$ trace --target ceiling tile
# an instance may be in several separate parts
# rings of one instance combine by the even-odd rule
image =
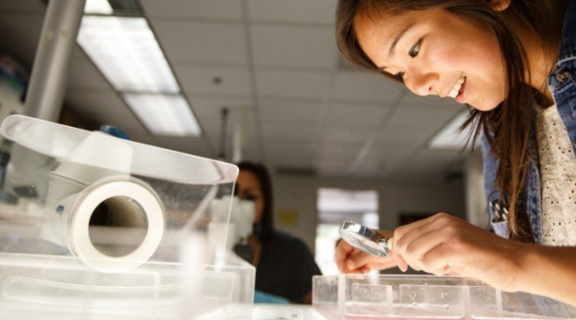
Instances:
[[[249,70],[244,67],[227,67],[229,68],[215,67],[193,66],[181,63],[175,63],[173,66],[174,71],[181,85],[183,91],[192,94],[212,94],[222,96],[229,95],[244,96],[248,97],[251,96],[251,91]]]
[[[407,92],[402,86],[374,73],[353,71],[342,71],[337,73],[333,93],[333,100],[352,100],[374,102],[384,102],[388,103],[397,101]]]
[[[87,57],[78,56],[78,58],[71,60],[68,72],[67,87],[72,89],[77,88],[107,89],[111,90],[111,86],[94,64],[91,63]]]
[[[320,104],[292,102],[268,100],[260,101],[259,109],[261,120],[265,122],[270,121],[281,121],[286,122],[290,121],[308,125],[317,123],[321,106]]]
[[[219,63],[229,65],[248,65],[246,45],[246,37],[242,23],[215,23],[184,21],[160,20],[151,19],[152,26],[165,53],[172,64],[180,62],[211,63]]]
[[[293,142],[273,142],[269,140],[264,143],[264,149],[266,153],[267,157],[279,157],[284,155],[289,156],[297,154],[304,154],[311,155],[309,143],[303,141],[299,143]]]
[[[269,154],[271,155],[266,154],[266,158],[267,162],[273,163],[275,167],[280,167],[303,168],[310,168],[314,167],[314,161],[312,156],[308,154],[297,153],[295,154],[282,153],[280,154]]]
[[[212,118],[220,120],[222,116],[222,108],[228,108],[230,112],[230,117],[234,116],[240,112],[245,112],[252,114],[251,107],[253,103],[251,99],[245,98],[240,98],[236,99],[230,98],[213,98],[197,97],[191,94],[187,94],[187,97],[195,114],[199,116],[199,117]]]
[[[332,159],[341,160],[345,160],[350,163],[357,157],[362,147],[362,143],[349,143],[345,144],[331,143],[325,142],[318,146],[316,150],[316,154],[318,159],[325,159],[327,160]]]
[[[424,149],[416,158],[415,164],[429,165],[434,166],[449,166],[464,159],[469,155],[465,154],[461,154],[459,150],[438,150]]]
[[[228,116],[228,137],[234,133],[234,125],[238,117],[243,117],[245,134],[251,134],[256,131],[254,123],[255,117],[251,105],[251,99],[198,98],[189,96],[193,110],[206,134],[215,139],[215,141],[219,141],[217,137],[212,137],[215,135],[220,136],[222,121],[222,108],[227,107],[229,111]]]
[[[344,127],[328,126],[324,128],[321,134],[322,143],[331,142],[354,142],[363,143],[373,134],[374,130],[368,129],[358,128]]]
[[[88,90],[83,89],[79,90],[68,90],[65,98],[66,104],[70,109],[81,117],[91,122],[101,125],[113,125],[133,136],[138,136],[138,134],[148,132],[147,130],[120,97],[117,93],[111,90],[107,91],[99,90]]]
[[[254,59],[254,63],[256,67],[288,67],[321,68],[332,69],[336,67],[339,54],[338,53],[334,39],[334,31],[332,27],[313,27],[261,25],[254,25],[250,28],[252,35],[252,44]]]
[[[444,181],[446,173],[451,171],[458,170],[463,159],[458,156],[458,152],[452,151],[426,150],[422,150],[422,152],[409,161],[405,161],[403,165],[393,171],[390,176],[392,178],[397,178],[403,176],[412,180],[429,180]]]
[[[189,137],[156,137],[156,141],[163,148],[207,158],[212,159],[216,156],[214,152],[206,143],[203,138]]]
[[[333,0],[292,0],[288,1],[284,0],[248,0],[248,13],[251,20],[277,22],[314,23],[327,24],[329,25],[334,24],[334,14],[336,10],[337,1]]]
[[[312,125],[307,125],[305,126],[297,122],[273,122],[269,121],[261,123],[263,135],[263,137],[266,142],[270,141],[279,140],[291,140],[310,141],[310,139],[313,135],[315,133],[316,127]]]
[[[403,127],[420,128],[433,128],[438,130],[445,125],[455,116],[460,113],[459,111],[449,107],[443,108],[435,107],[424,105],[413,105],[404,103],[397,107],[392,114],[388,123],[388,127],[395,128]]]
[[[261,162],[259,147],[255,147],[251,145],[247,145],[242,151],[242,153],[241,157],[242,161],[259,162]]]
[[[401,146],[416,146],[421,147],[425,146],[428,141],[437,131],[436,129],[431,129],[428,127],[404,126],[406,127],[387,127],[379,133],[377,141],[376,140],[377,145],[394,146],[392,147]]]
[[[30,71],[34,61],[36,48],[38,44],[44,18],[43,14],[16,14],[12,12],[7,12],[0,10],[0,50],[4,53],[9,54]]]
[[[396,169],[403,165],[421,152],[421,148],[400,145],[396,146],[381,146],[375,145],[370,151],[363,160],[359,166],[363,166],[367,164],[376,165],[380,171],[388,171]]]
[[[383,105],[381,106],[353,105],[355,104],[340,104],[334,103],[328,109],[326,119],[326,123],[330,124],[352,126],[356,126],[377,127],[383,122],[384,118],[391,108]]]
[[[242,0],[168,0],[164,1],[154,0],[139,0],[147,16],[157,18],[191,18],[214,19],[231,19],[240,20],[243,18],[242,11]]]
[[[331,158],[326,158],[322,159],[318,159],[316,162],[318,169],[319,174],[323,176],[344,176],[349,175],[350,165],[351,167],[352,162]]]
[[[315,72],[293,71],[256,70],[256,79],[257,93],[264,98],[276,97],[299,98],[312,98],[321,99],[325,97],[331,88],[330,77],[330,72]]]
[[[9,11],[14,11],[19,12],[28,11],[44,13],[47,8],[38,0],[2,0],[0,3],[0,12]]]

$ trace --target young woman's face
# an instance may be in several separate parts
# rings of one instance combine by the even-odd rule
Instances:
[[[263,214],[264,206],[264,198],[261,185],[258,179],[255,174],[249,171],[241,170],[237,179],[237,184],[239,188],[238,192],[238,196],[242,199],[250,199],[254,201],[256,211],[255,216],[254,222],[257,223],[261,222]]]
[[[481,27],[477,24],[458,17],[443,9],[433,9],[424,11],[411,11],[398,16],[382,15],[359,15],[355,21],[355,30],[359,43],[366,54],[378,67],[391,74],[403,78],[405,85],[414,93],[421,96],[432,95],[453,98],[460,103],[466,103],[481,111],[492,110],[505,99],[505,70],[497,39],[494,33],[489,29]]]

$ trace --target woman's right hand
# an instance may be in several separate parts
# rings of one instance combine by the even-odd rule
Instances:
[[[381,257],[370,255],[359,250],[352,246],[342,239],[336,247],[335,256],[337,265],[341,273],[351,274],[367,273],[371,270],[379,270],[388,269],[397,266],[397,264],[391,256]],[[392,232],[382,231],[378,232],[387,237],[392,236]]]

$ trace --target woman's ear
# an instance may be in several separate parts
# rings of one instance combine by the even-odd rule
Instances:
[[[489,4],[491,8],[495,11],[503,11],[507,9],[510,5],[512,0],[486,0]]]

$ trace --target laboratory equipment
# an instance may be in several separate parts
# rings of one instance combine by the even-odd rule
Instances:
[[[313,281],[313,305],[315,310],[329,320],[394,320],[431,319],[437,320],[460,319],[464,320],[481,319],[536,319],[540,320],[561,319],[576,319],[576,308],[548,298],[519,292],[517,293],[503,292],[474,279],[459,277],[444,277],[428,275],[381,275],[377,274],[361,275],[341,275],[333,276],[314,276]]]
[[[377,256],[386,257],[392,248],[392,238],[388,239],[376,231],[355,222],[349,221],[344,221],[339,230],[339,234],[341,238],[356,248],[366,253]]]
[[[6,180],[3,191],[17,198],[15,203],[0,203],[0,319],[252,319],[255,268],[226,249],[227,225],[231,200],[238,169],[233,165],[120,139],[101,133],[82,130],[15,114],[3,122],[0,132],[4,138],[12,142],[12,155],[6,169]],[[210,211],[213,201],[229,209],[213,216]],[[221,229],[208,236],[209,224],[221,224]]]

